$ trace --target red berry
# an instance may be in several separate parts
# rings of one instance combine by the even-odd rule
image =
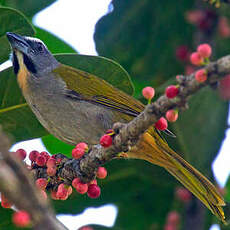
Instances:
[[[178,87],[174,85],[171,85],[167,87],[165,91],[166,96],[170,99],[171,99],[177,96],[179,92],[179,88]]]
[[[25,159],[27,154],[25,150],[23,149],[18,149],[16,152],[16,154],[19,158],[20,160],[24,160]]]
[[[99,197],[101,192],[100,187],[94,184],[91,184],[90,186],[89,184],[88,191],[87,193],[90,198],[98,198]]]
[[[75,188],[78,193],[83,194],[87,192],[88,190],[88,184],[87,184],[80,182],[78,183],[77,183]]]
[[[112,145],[112,141],[113,141],[111,136],[106,134],[104,135],[100,138],[100,142],[101,146],[106,147],[104,148],[109,147]]]
[[[46,161],[49,161],[47,160],[51,157],[50,156],[46,151],[42,151],[40,154],[40,155],[45,157]]]
[[[202,44],[198,46],[197,51],[201,57],[205,58],[209,58],[211,56],[212,50],[211,46],[208,44]]]
[[[170,224],[166,223],[165,227],[164,225],[164,230],[178,230],[177,226]]]
[[[30,218],[29,214],[25,211],[17,211],[19,212],[15,212],[13,215],[12,220],[14,224],[18,227],[27,227],[30,223]]]
[[[75,148],[80,148],[84,150],[84,152],[88,150],[88,145],[86,143],[82,142],[81,142],[77,144]]]
[[[204,61],[203,56],[202,58],[198,52],[193,52],[190,56],[190,62],[194,65],[198,66],[203,64]]]
[[[192,194],[186,189],[181,187],[177,187],[179,188],[176,188],[175,194],[178,199],[185,203],[189,202],[191,200],[192,196]]]
[[[11,208],[12,205],[5,197],[1,192],[1,206],[4,208]]]
[[[154,97],[155,93],[155,92],[154,88],[150,87],[145,87],[144,89],[143,87],[142,93],[144,97],[145,98],[149,100],[150,100]]]
[[[68,195],[69,197],[72,193],[72,191],[73,191],[71,186],[70,185],[67,189],[68,191]]]
[[[205,69],[202,69],[198,70],[195,74],[195,79],[198,81],[196,82],[202,83],[206,81],[207,79],[207,73]]]
[[[168,110],[166,113],[166,117],[169,122],[175,122],[178,118],[178,111],[176,110]]]
[[[102,167],[99,167],[97,171],[96,175],[99,179],[103,179],[106,178],[107,174],[107,172],[106,168]]]
[[[44,190],[45,190],[46,186],[47,186],[48,182],[46,178],[40,178],[36,180],[36,186],[41,189]]]
[[[227,75],[222,79],[219,81],[219,87],[218,89],[220,97],[225,100],[229,100],[230,98],[230,74],[228,75]]]
[[[39,166],[45,166],[46,162],[46,158],[44,156],[38,155],[36,159],[36,164]]]
[[[72,151],[72,157],[76,159],[78,159],[82,157],[85,153],[85,150],[81,148],[74,148]]]
[[[58,200],[59,198],[57,196],[57,192],[55,191],[51,191],[51,198],[54,200]]]
[[[165,130],[166,128],[167,130],[168,125],[167,120],[163,117],[161,117],[155,124],[155,128],[161,131]]]
[[[72,186],[76,189],[78,183],[81,182],[80,179],[81,178],[74,178],[72,182]]]
[[[64,183],[60,184],[59,184],[56,195],[56,197],[60,199],[65,198],[66,198],[67,195],[68,197],[68,190],[65,185]]]
[[[172,211],[168,213],[167,220],[167,224],[176,225],[178,225],[180,221],[180,216],[177,211]]]
[[[39,154],[39,152],[35,150],[31,151],[29,155],[29,159],[33,162],[35,162],[37,157]]]
[[[230,36],[230,28],[227,17],[220,17],[218,23],[218,31],[221,37],[224,38],[229,38]]]
[[[182,45],[176,48],[176,58],[181,61],[186,61],[188,59],[189,53],[188,47],[186,45]]]
[[[46,171],[48,176],[55,176],[57,170],[55,165],[54,167],[48,167]]]
[[[46,166],[49,167],[55,167],[56,165],[56,160],[53,158],[49,158],[46,163]]]

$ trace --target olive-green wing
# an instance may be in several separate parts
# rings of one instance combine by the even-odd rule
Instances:
[[[106,82],[106,81],[97,77],[96,76],[84,71],[76,69],[66,65],[61,65],[53,71],[57,77],[59,77],[64,80],[67,85],[68,90],[66,92],[67,96],[77,100],[85,100],[97,104],[108,107],[108,108],[117,110],[131,116],[136,116],[144,109],[144,105],[142,103]]]

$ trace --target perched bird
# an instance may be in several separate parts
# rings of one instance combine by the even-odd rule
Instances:
[[[36,38],[21,36],[14,33],[8,32],[7,36],[13,51],[12,58],[14,71],[17,76],[17,81],[28,104],[42,125],[52,134],[64,142],[73,145],[82,141],[92,144],[98,143],[101,136],[117,122],[128,122],[136,116],[144,109],[144,105],[139,101],[119,90],[105,81],[93,75],[78,69],[59,63],[49,51],[44,43],[40,40]],[[143,159],[165,168],[170,173],[205,204],[211,211],[215,215],[225,222],[225,216],[222,206],[226,205],[223,199],[213,184],[169,147],[165,141],[158,134],[152,126],[143,134],[138,143],[127,153],[128,157],[133,158]]]

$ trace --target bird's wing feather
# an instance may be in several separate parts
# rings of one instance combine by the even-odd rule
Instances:
[[[66,96],[70,97],[77,100],[84,100],[93,103],[108,107],[108,108],[116,110],[131,116],[136,116],[144,109],[144,105],[142,103],[130,96],[101,79],[94,75],[84,71],[73,68],[65,65],[61,65],[53,71],[57,77],[59,77],[67,84]]]

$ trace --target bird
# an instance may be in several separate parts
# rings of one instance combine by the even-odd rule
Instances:
[[[12,50],[12,60],[14,73],[16,74],[18,84],[27,103],[37,118],[48,132],[67,144],[75,145],[80,142],[85,142],[91,145],[98,144],[101,136],[117,122],[126,123],[130,121],[141,113],[145,107],[141,102],[129,95],[116,88],[104,80],[94,75],[89,73],[58,62],[46,46],[40,39],[32,37],[24,36],[7,31],[6,35]],[[129,150],[126,154],[129,158],[141,159],[164,168],[178,180],[199,199],[204,203],[208,209],[224,223],[226,223],[224,210],[225,202],[223,198],[216,188],[210,181],[172,149],[156,130],[152,125],[141,137],[137,144]]]

